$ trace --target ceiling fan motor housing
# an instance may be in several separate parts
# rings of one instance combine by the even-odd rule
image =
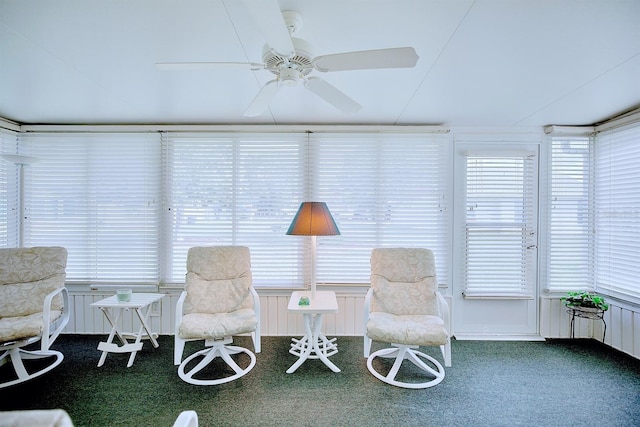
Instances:
[[[292,41],[295,48],[295,52],[293,56],[288,58],[274,51],[267,45],[264,46],[262,58],[266,69],[278,76],[281,84],[287,86],[295,86],[300,78],[307,76],[313,70],[312,57],[312,48],[311,44],[304,40],[298,38],[292,37]]]

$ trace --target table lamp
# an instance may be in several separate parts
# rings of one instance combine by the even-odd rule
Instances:
[[[311,287],[311,299],[315,298],[316,290],[316,236],[340,235],[340,232],[325,202],[302,202],[286,234],[290,235],[311,236],[312,256]]]

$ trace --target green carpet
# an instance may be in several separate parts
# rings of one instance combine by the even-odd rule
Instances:
[[[65,354],[65,359],[59,367],[41,377],[19,385],[0,390],[0,410],[62,408],[70,414],[76,426],[171,426],[182,410],[193,409],[199,414],[200,426],[391,426],[399,425],[420,426],[640,426],[640,361],[610,348],[594,340],[553,340],[545,342],[504,342],[454,341],[452,351],[453,366],[447,369],[444,381],[433,388],[421,390],[402,389],[382,383],[369,374],[362,357],[362,337],[338,337],[339,353],[330,358],[343,372],[333,373],[318,360],[308,360],[294,374],[285,374],[286,370],[296,359],[288,353],[289,337],[263,337],[263,351],[257,355],[257,366],[246,376],[233,382],[217,386],[194,386],[181,381],[172,362],[173,340],[168,336],[159,337],[160,347],[155,350],[147,341],[130,369],[126,367],[128,354],[110,354],[102,368],[96,366],[100,354],[95,347],[104,336],[62,335],[53,346]],[[235,343],[251,347],[249,337],[239,337]],[[442,361],[439,349],[427,347],[426,351]],[[0,378],[8,376],[7,365],[0,368]],[[188,343],[188,351],[196,350],[196,343]]]

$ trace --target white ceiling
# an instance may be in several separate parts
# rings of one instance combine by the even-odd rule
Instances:
[[[183,61],[224,61],[261,62],[263,39],[240,0],[0,0],[0,117],[24,124],[355,124],[402,125],[439,124],[457,126],[528,126],[593,124],[640,105],[640,0],[279,0],[281,10],[295,10],[303,16],[303,27],[295,34],[315,45],[314,55],[412,45],[420,57],[415,68],[322,73],[322,77],[364,106],[355,114],[343,114],[301,86],[282,89],[266,113],[249,119],[242,114],[262,85],[274,77],[266,70],[163,71],[154,66],[156,62]]]

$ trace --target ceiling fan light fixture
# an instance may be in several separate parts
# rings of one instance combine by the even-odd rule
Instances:
[[[281,86],[293,87],[297,85],[300,77],[300,73],[294,68],[284,68],[280,70],[279,79]]]

